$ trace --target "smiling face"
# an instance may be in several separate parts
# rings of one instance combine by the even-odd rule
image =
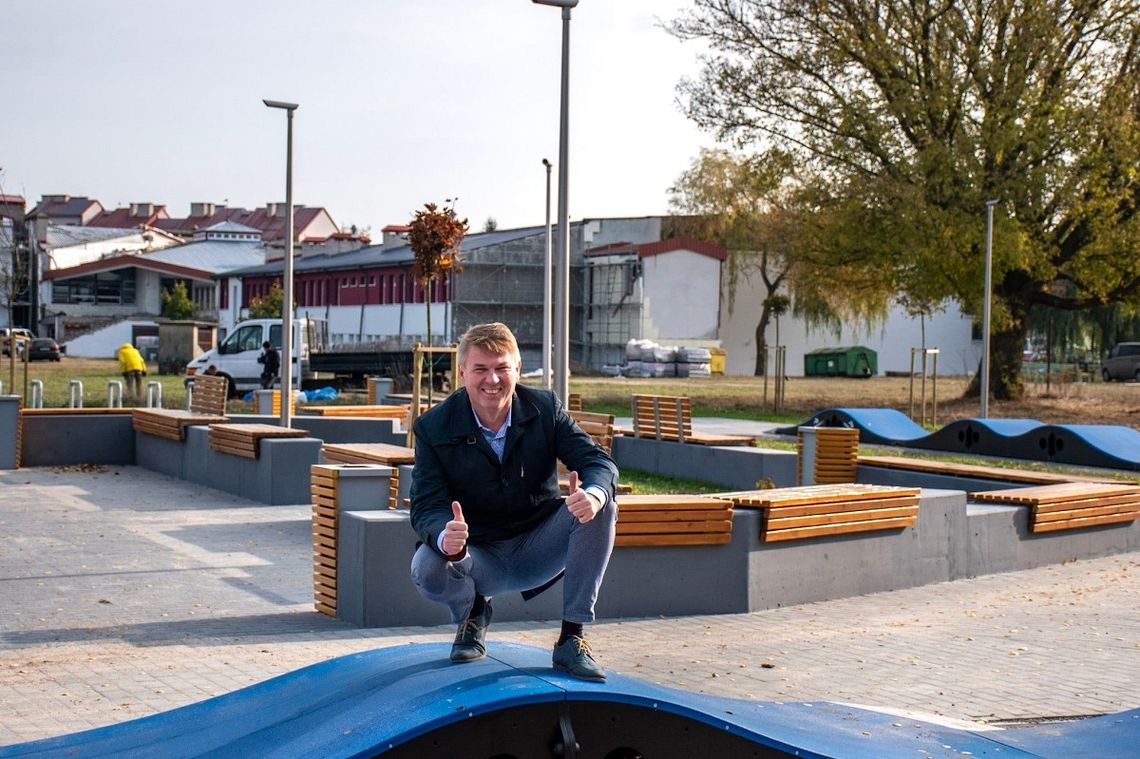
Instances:
[[[460,370],[460,376],[473,408],[480,420],[488,429],[497,430],[501,427],[511,403],[521,367],[521,360],[519,356],[510,352],[499,353],[488,351],[476,345],[472,345],[467,348]]]

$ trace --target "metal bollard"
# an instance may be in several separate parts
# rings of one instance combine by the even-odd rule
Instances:
[[[162,386],[160,382],[152,380],[147,383],[146,396],[146,408],[162,408]]]
[[[30,408],[43,408],[43,399],[44,389],[43,380],[35,379],[30,382]]]
[[[186,384],[186,391],[185,410],[190,411],[192,408],[192,399],[194,384],[193,379],[190,382]]]
[[[122,382],[118,380],[112,380],[108,382],[108,395],[107,406],[111,408],[118,408],[123,406],[123,391]]]
[[[82,381],[74,379],[69,381],[69,402],[68,404],[70,408],[83,408],[83,397],[84,393]]]

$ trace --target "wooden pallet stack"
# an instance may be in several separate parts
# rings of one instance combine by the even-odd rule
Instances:
[[[775,542],[814,537],[902,528],[914,525],[917,521],[920,489],[877,485],[848,483],[840,485],[818,485],[723,493],[716,494],[733,502],[736,507],[761,509],[763,514],[760,538],[764,542]]]
[[[259,441],[264,438],[294,438],[305,437],[308,433],[304,430],[261,424],[238,424],[218,423],[209,425],[209,442],[212,450],[252,459],[259,458]]]
[[[1029,522],[1030,532],[1039,533],[1102,525],[1132,522],[1140,516],[1140,485],[1122,483],[1071,482],[1037,486],[970,493],[971,498],[977,502],[1027,506],[1031,508]]]
[[[797,430],[797,484],[804,485],[851,483],[855,482],[858,456],[859,431],[853,428],[837,427],[802,427]]]
[[[732,518],[732,502],[721,498],[684,494],[678,495],[619,495],[616,500],[619,506],[615,546],[669,546],[726,544],[731,542]]]

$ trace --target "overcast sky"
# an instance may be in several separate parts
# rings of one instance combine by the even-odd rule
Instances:
[[[4,192],[24,195],[31,206],[44,194],[87,195],[111,208],[142,200],[165,204],[172,216],[185,216],[193,200],[251,208],[284,199],[285,115],[262,106],[262,98],[296,102],[294,200],[299,204],[325,206],[340,225],[370,226],[375,236],[388,223],[406,223],[425,202],[458,197],[457,210],[477,230],[492,215],[503,229],[545,223],[545,158],[558,162],[561,11],[524,0],[197,0],[191,3],[168,0],[7,0],[4,4],[4,64],[0,79],[0,179]],[[667,189],[700,150],[714,142],[681,115],[674,98],[679,78],[697,73],[697,47],[672,38],[658,26],[688,4],[683,0],[582,0],[571,21],[570,218],[653,215],[668,210]],[[552,207],[557,210],[557,165],[552,180]]]

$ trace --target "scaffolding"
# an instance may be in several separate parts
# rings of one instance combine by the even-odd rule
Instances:
[[[497,245],[484,246],[464,255],[461,272],[455,275],[453,282],[452,303],[453,332],[457,337],[473,324],[498,321],[508,325],[514,333],[519,344],[524,368],[537,368],[542,366],[545,247],[543,234]],[[581,284],[582,276],[581,267],[572,267],[571,276],[571,363],[582,360],[582,329]]]
[[[642,338],[643,296],[640,258],[635,254],[600,256],[587,260],[585,276],[587,297],[585,326],[586,364],[596,368],[608,365],[622,365],[625,361],[625,347],[629,340]]]

